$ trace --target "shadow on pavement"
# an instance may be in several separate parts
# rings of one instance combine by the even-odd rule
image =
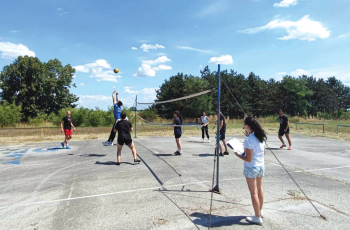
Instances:
[[[158,157],[163,156],[176,156],[173,154],[153,154]]]
[[[192,154],[193,156],[206,157],[214,156],[214,154],[205,153],[203,154]]]
[[[245,221],[246,217],[247,216],[221,216],[211,214],[211,223],[210,227],[220,227],[224,226],[243,225],[252,225]],[[206,214],[195,212],[190,215],[191,217],[195,217],[198,219],[194,219],[193,222],[194,223],[197,225],[202,225],[200,226],[208,227],[208,214]]]
[[[82,154],[78,156],[87,157],[102,157],[108,155],[106,154]]]
[[[106,165],[116,165],[116,162],[112,161],[103,162],[97,161],[96,160],[95,164]],[[122,164],[137,165],[138,163],[123,162],[120,163]]]

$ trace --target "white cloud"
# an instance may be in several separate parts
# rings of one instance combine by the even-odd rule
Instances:
[[[341,34],[343,35],[339,35],[338,38],[344,38],[348,36],[348,34]]]
[[[281,40],[286,40],[295,39],[313,41],[317,38],[325,39],[330,36],[331,32],[328,28],[324,27],[321,22],[315,21],[309,19],[309,15],[306,15],[298,21],[293,22],[293,21],[281,19],[276,19],[268,23],[267,25],[263,26],[240,31],[238,32],[253,34],[266,30],[276,29],[280,28],[285,29],[288,34],[289,35],[279,38]]]
[[[234,63],[231,55],[223,55],[219,57],[214,57],[210,58],[209,63],[221,64],[225,65],[232,64]]]
[[[127,86],[125,88],[124,86],[124,91],[125,93],[134,94],[138,93],[138,91],[133,91],[132,89],[136,88],[134,87],[136,86],[129,86],[131,87]]]
[[[57,11],[62,11],[63,9],[64,8],[59,8],[61,7],[57,8]]]
[[[200,52],[209,53],[210,51],[209,50],[205,50],[197,49],[192,47],[184,46],[178,46],[177,48],[186,50],[190,50]]]
[[[85,86],[85,84],[83,83],[78,84],[81,86]]]
[[[8,42],[0,42],[0,48],[1,58],[10,60],[15,59],[19,56],[26,56],[24,55],[35,57],[35,53],[33,51],[29,50],[29,48],[22,44],[16,44]]]
[[[154,60],[146,60],[142,61],[142,63],[150,65],[156,64],[160,63],[171,62],[171,58],[170,60],[167,56],[161,56]]]
[[[156,72],[154,69],[152,69],[151,65],[143,63],[143,65],[142,63],[140,68],[139,66],[137,73],[132,76],[145,77],[154,77]]]
[[[106,60],[102,59],[99,59],[94,62],[83,65],[79,65],[74,67],[75,68],[77,72],[90,73],[90,78],[96,78],[98,82],[99,81],[105,81],[116,82],[117,84],[118,80],[117,79],[121,78],[121,76],[114,73],[110,65]]]
[[[209,5],[204,8],[195,15],[198,17],[204,17],[212,15],[215,15],[226,11],[229,9],[229,5],[230,1],[226,0],[222,0],[220,1],[216,1]]]
[[[154,77],[156,73],[156,71],[161,70],[170,70],[173,68],[170,66],[164,65],[160,65],[156,67],[152,67],[151,65],[155,65],[160,63],[171,62],[171,58],[170,60],[167,56],[161,56],[154,60],[143,60],[141,66],[140,68],[139,66],[137,73],[136,73],[132,76],[143,77]]]
[[[310,76],[311,74],[309,73],[311,72],[303,69],[296,69],[295,71],[291,72],[291,74],[289,75],[296,77],[298,77],[304,75]]]
[[[300,0],[283,0],[279,3],[275,3],[274,2],[273,7],[284,7],[295,6],[298,2]]]
[[[87,73],[91,70],[85,66],[81,65],[79,65],[74,67],[77,73],[78,72],[82,72]]]
[[[16,30],[12,30],[9,32],[14,33],[20,32]]]
[[[137,50],[139,49],[135,47],[131,47],[132,50]]]
[[[148,52],[148,50],[153,49],[155,50],[160,49],[164,49],[166,48],[162,45],[156,44],[155,45],[149,44],[145,44],[145,43],[141,45],[140,48],[141,49],[145,52]]]

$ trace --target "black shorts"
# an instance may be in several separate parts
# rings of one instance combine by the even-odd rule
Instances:
[[[287,134],[289,134],[290,128],[289,130],[289,126],[287,130],[285,133],[284,129],[285,128],[280,128],[278,134],[280,136],[282,136],[286,133]]]
[[[125,137],[123,136],[119,136],[118,134],[118,138],[117,141],[118,145],[119,145],[123,146],[124,144],[128,146],[129,147],[130,147],[132,143],[132,139],[130,138]]]
[[[181,135],[183,134],[175,134],[175,138],[178,139],[176,138],[181,138]]]
[[[221,129],[220,132],[220,140],[225,140],[225,136],[226,130],[224,129],[225,130]]]

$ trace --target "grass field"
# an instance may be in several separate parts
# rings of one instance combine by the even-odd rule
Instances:
[[[346,125],[350,126],[350,120],[323,120],[313,119],[291,118],[291,136],[294,134],[305,135],[317,137],[324,137],[342,140],[350,141],[350,127],[340,127],[338,135],[336,132],[336,125]],[[28,127],[24,128],[0,129],[0,144],[5,145],[30,142],[51,141],[55,141],[59,142],[63,141],[63,135],[60,131],[60,128],[54,127],[33,128]],[[73,136],[73,140],[98,139],[107,140],[112,127],[77,127],[76,131]],[[137,136],[173,136],[173,128],[169,126],[150,125],[140,123],[136,128]],[[243,134],[242,124],[242,120],[232,120],[227,121],[227,134],[230,135]],[[267,133],[273,135],[278,133],[279,123],[275,122],[271,122],[267,119],[259,119],[260,123]],[[198,135],[199,138],[202,134],[199,126],[183,126],[183,135],[194,136]],[[298,130],[293,122],[311,123],[324,124],[325,128],[325,133],[323,133],[323,127],[320,125],[314,125],[298,124]],[[209,132],[211,136],[215,135],[214,122],[209,125]],[[156,122],[169,123],[171,121],[162,120]],[[134,138],[134,133],[132,135]]]

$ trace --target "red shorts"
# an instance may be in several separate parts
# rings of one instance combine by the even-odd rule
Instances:
[[[64,129],[64,133],[66,136],[69,135],[71,136],[73,133],[71,129]]]

